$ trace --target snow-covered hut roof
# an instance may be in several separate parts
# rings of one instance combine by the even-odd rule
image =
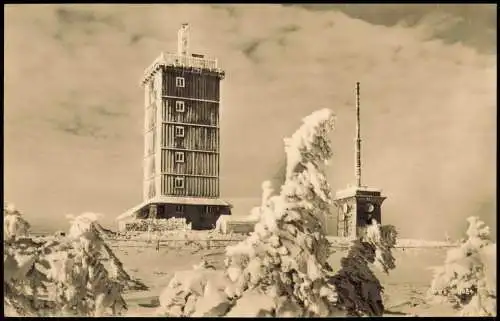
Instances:
[[[219,206],[228,206],[232,207],[232,205],[224,200],[211,198],[180,197],[166,196],[159,196],[146,201],[141,203],[137,206],[133,207],[117,217],[115,220],[118,221],[133,217],[136,213],[145,207],[151,204],[166,204],[189,205],[196,205]]]
[[[335,196],[336,199],[345,198],[343,197],[353,196],[358,194],[360,191],[362,195],[363,192],[368,192],[377,193],[379,196],[382,192],[382,190],[380,189],[363,186],[360,187],[356,186],[352,186],[345,189],[336,191]]]

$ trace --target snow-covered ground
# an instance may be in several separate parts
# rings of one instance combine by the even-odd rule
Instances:
[[[455,245],[449,242],[441,241],[424,240],[416,239],[398,239],[396,245],[397,248],[423,248],[446,247],[450,247]],[[326,237],[333,246],[345,247],[349,245],[350,240],[342,237],[330,236]]]
[[[147,248],[112,248],[123,263],[126,269],[133,277],[137,277],[150,287],[149,291],[126,293],[125,297],[129,305],[129,316],[146,316],[154,313],[155,301],[161,290],[165,288],[176,271],[192,269],[193,265],[197,264],[204,258],[218,269],[223,269],[224,249],[174,248],[164,248],[157,252],[153,243]],[[385,289],[384,298],[387,308],[387,316],[409,315],[430,316],[449,316],[457,314],[448,306],[444,305],[438,306],[430,305],[425,303],[425,294],[430,285],[432,278],[432,272],[427,267],[442,264],[446,253],[446,248],[426,246],[440,243],[420,241],[422,248],[412,249],[394,249],[397,267],[387,275],[378,272],[378,275]],[[340,250],[331,256],[329,261],[333,268],[339,266],[339,259],[345,255],[345,250]],[[402,244],[416,244],[410,242]]]

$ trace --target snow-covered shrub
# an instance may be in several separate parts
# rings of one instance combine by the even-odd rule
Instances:
[[[270,197],[273,192],[272,185],[270,181],[265,181],[262,185],[262,198],[261,205],[255,207],[250,210],[250,215],[239,218],[231,217],[223,215],[219,217],[216,223],[215,231],[222,234],[234,233],[247,234],[254,230],[254,226],[260,219],[261,214],[265,211],[266,205]]]
[[[491,271],[496,271],[496,259],[491,257],[496,253],[492,249],[497,246],[490,241],[489,228],[477,217],[468,217],[469,227],[466,233],[469,238],[457,247],[449,250],[443,266],[439,267],[434,267],[434,276],[429,293],[431,299],[443,299],[453,303],[456,309],[460,310],[460,314],[466,316],[496,316],[496,275]]]
[[[373,265],[386,273],[395,268],[395,260],[392,254],[391,250],[396,243],[397,232],[393,226],[381,226],[375,222],[367,227],[366,234],[360,239],[354,240],[349,248],[347,256],[341,259],[341,269],[329,280],[335,286],[339,294],[339,305],[346,309],[349,316],[382,316],[384,310],[384,306],[382,298],[383,288],[380,282],[372,270],[370,266]]]
[[[125,225],[124,230],[129,232],[150,231],[158,232],[186,230],[191,230],[191,223],[188,224],[186,218],[174,218],[176,217],[166,219],[162,218],[152,219],[135,219],[129,222],[125,222],[124,225]]]
[[[375,260],[374,264],[377,268],[386,273],[395,268],[395,259],[392,253],[392,249],[393,249],[397,242],[397,232],[395,227],[391,225],[381,225],[374,221],[373,224],[367,227],[366,234],[363,238],[365,242],[375,247]]]
[[[215,231],[221,234],[226,234],[228,231],[227,227],[228,223],[228,217],[224,215],[222,215],[217,219],[216,224]]]
[[[3,215],[4,219],[4,241],[13,240],[20,237],[25,237],[28,235],[30,227],[29,223],[22,217],[21,213],[17,210],[13,204],[8,203],[4,203]]]
[[[28,238],[21,239],[10,242],[4,242],[4,304],[8,310],[22,316],[100,316],[105,314],[118,315],[127,307],[121,293],[124,286],[124,279],[128,278],[121,265],[99,234],[95,215],[86,213],[77,217],[73,217],[70,230],[67,237],[60,236],[47,238],[38,243]],[[42,300],[40,294],[44,294],[46,298]],[[109,263],[103,264],[106,257]]]
[[[332,203],[330,188],[326,180],[323,167],[332,154],[327,134],[333,127],[334,118],[330,110],[325,109],[316,112],[305,118],[302,127],[290,138],[285,140],[287,159],[286,180],[279,195],[263,197],[263,202],[254,232],[246,239],[234,246],[228,247],[226,253],[225,271],[210,272],[206,269],[187,271],[183,278],[177,278],[165,290],[161,304],[160,313],[168,315],[199,316],[329,316],[337,313],[335,305],[337,295],[333,286],[327,282],[327,275],[331,272],[326,262],[329,244],[324,235],[321,218],[330,212]],[[216,274],[218,278],[203,278],[198,282],[200,275]]]

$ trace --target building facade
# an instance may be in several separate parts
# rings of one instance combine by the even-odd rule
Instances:
[[[144,152],[143,203],[124,214],[135,215],[140,218],[158,218],[185,217],[195,229],[213,228],[219,215],[230,214],[230,204],[220,199],[220,85],[226,73],[218,67],[217,60],[198,54],[189,54],[189,26],[184,23],[178,33],[178,50],[176,54],[162,53],[145,72],[142,82],[145,97]]]
[[[364,235],[367,225],[371,225],[374,219],[379,224],[381,224],[381,212],[382,204],[386,197],[381,195],[381,191],[376,189],[365,187],[354,187],[336,192],[335,203],[337,210],[337,224],[336,235],[348,238],[355,238]]]

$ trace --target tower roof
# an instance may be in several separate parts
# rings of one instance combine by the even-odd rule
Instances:
[[[365,192],[378,194],[380,196],[382,192],[382,190],[380,189],[363,186],[354,186],[341,190],[337,191],[335,195],[335,199],[340,199],[356,195],[361,195]]]
[[[199,57],[200,55],[193,54],[189,56],[187,54],[186,56],[172,53],[161,53],[159,57],[155,59],[151,65],[145,69],[144,74],[141,80],[141,85],[143,85],[162,67],[170,66],[175,67],[193,68],[197,69],[212,71],[220,74],[224,74],[224,71],[218,67],[217,59],[213,58],[204,57]]]
[[[200,54],[189,54],[189,24],[183,23],[178,32],[178,48],[177,53],[161,53],[145,71],[140,84],[143,85],[163,66],[181,67],[212,71],[224,76],[224,72],[218,68],[218,64],[217,59],[206,57]]]

